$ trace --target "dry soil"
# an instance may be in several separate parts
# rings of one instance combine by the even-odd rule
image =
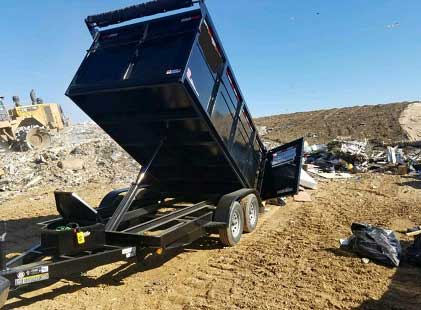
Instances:
[[[118,263],[92,270],[84,277],[74,277],[31,292],[22,291],[9,300],[5,309],[219,309],[390,309],[420,310],[421,306],[421,268],[416,268],[404,263],[397,269],[385,267],[372,262],[365,264],[358,257],[338,249],[339,239],[349,236],[351,222],[362,221],[390,228],[398,231],[417,224],[421,224],[421,180],[409,177],[368,174],[345,182],[322,182],[318,191],[312,192],[313,202],[299,203],[289,200],[285,207],[273,207],[262,217],[258,228],[255,232],[245,235],[239,245],[233,248],[223,248],[216,238],[203,239],[186,249],[173,252],[136,266]],[[9,200],[1,206],[2,219],[6,220],[10,233],[12,252],[23,250],[38,238],[35,223],[50,218],[55,214],[52,189],[47,188],[40,192],[35,192]],[[98,184],[74,189],[91,204],[96,205],[110,187]],[[411,240],[398,233],[406,245]]]
[[[381,141],[388,142],[406,140],[407,136],[399,121],[401,114],[409,106],[409,102],[398,103],[379,105],[371,105],[332,109],[270,116],[256,119],[255,123],[260,126],[266,126],[270,130],[264,138],[281,143],[285,143],[303,137],[310,143],[327,143],[338,137],[346,137],[352,139],[377,139]]]
[[[409,105],[402,113],[399,120],[400,124],[409,140],[413,141],[417,141],[421,140],[421,102],[417,102]]]

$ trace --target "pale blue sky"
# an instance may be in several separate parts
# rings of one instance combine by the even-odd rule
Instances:
[[[208,0],[207,4],[253,116],[259,116],[325,108],[421,99],[421,23],[419,17],[421,10],[421,0],[349,0],[345,1],[329,0],[261,0],[257,1],[235,0]],[[104,0],[54,0],[32,1],[2,0],[0,4],[1,17],[0,22],[1,35],[0,54],[1,63],[0,94],[6,96],[6,103],[11,104],[11,95],[18,94],[23,101],[29,101],[29,91],[33,87],[45,101],[59,102],[75,121],[85,120],[86,116],[63,95],[91,42],[91,38],[84,24],[84,18],[89,15],[138,3],[142,1]]]

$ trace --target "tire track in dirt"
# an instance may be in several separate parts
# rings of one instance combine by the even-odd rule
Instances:
[[[292,206],[282,209],[275,207],[264,216],[264,220],[260,222],[257,231],[244,236],[240,244],[233,248],[224,248],[208,258],[208,265],[191,276],[188,282],[196,283],[207,277],[212,280],[204,283],[203,289],[198,295],[196,290],[187,285],[184,290],[194,296],[190,305],[191,309],[256,309],[256,301],[260,300],[264,308],[271,309],[280,302],[276,292],[268,290],[272,277],[278,276],[275,267],[277,262],[268,264],[268,259],[274,255],[282,255],[281,250],[285,241],[282,233],[295,216],[296,206]]]
[[[86,278],[72,278],[38,290],[10,300],[6,309],[157,309],[185,310],[190,309],[396,309],[416,310],[421,301],[421,287],[412,284],[421,282],[421,270],[407,266],[397,269],[390,269],[373,263],[363,264],[360,258],[338,249],[338,239],[349,236],[351,222],[364,221],[398,230],[421,222],[421,197],[416,182],[397,176],[365,175],[360,178],[343,182],[321,183],[318,191],[313,193],[313,203],[301,204],[289,200],[285,208],[274,207],[262,218],[256,231],[245,235],[240,243],[234,248],[222,248],[216,238],[207,238],[197,242],[183,252],[168,253],[159,264],[142,266],[114,264],[89,271]],[[88,191],[81,195],[95,201]]]
[[[270,247],[277,245],[270,237],[273,231],[280,233],[286,226],[289,218],[293,217],[295,212],[293,207],[284,208],[272,207],[260,220],[257,231],[244,235],[240,244],[233,248],[221,248],[217,237],[202,240],[194,244],[183,253],[173,256],[179,253],[169,253],[168,261],[164,257],[162,265],[158,263],[157,268],[151,269],[126,265],[118,263],[98,268],[89,272],[86,279],[72,279],[60,281],[50,286],[33,292],[23,293],[22,298],[14,298],[10,300],[6,309],[61,309],[75,306],[79,309],[197,309],[220,309],[224,307],[226,297],[237,292],[242,293],[242,283],[249,283],[247,274],[243,274],[243,269],[235,264],[244,259],[249,260],[250,264],[254,264],[254,257],[250,256],[248,248],[254,244],[264,244],[264,240],[272,240],[266,244]],[[259,277],[271,274],[270,268],[263,265],[255,268],[252,272],[254,276]],[[260,245],[252,251],[260,251]],[[264,288],[264,283],[255,284]],[[215,306],[209,304],[210,299],[214,302]],[[232,309],[232,305],[227,305],[226,309]],[[122,307],[122,298],[126,301]]]
[[[376,303],[396,283],[390,281],[398,271],[371,263],[367,265],[363,264],[359,258],[338,249],[338,240],[349,235],[349,227],[353,221],[364,221],[395,229],[405,228],[394,225],[401,220],[407,224],[409,219],[420,221],[420,215],[415,220],[413,215],[419,213],[419,203],[421,196],[417,195],[414,202],[414,191],[407,190],[402,194],[395,182],[400,182],[399,178],[391,177],[386,184],[382,184],[382,179],[369,178],[325,185],[315,195],[315,202],[305,205],[289,202],[288,207],[293,214],[282,216],[283,209],[276,212],[252,235],[236,247],[223,249],[220,256],[212,255],[208,257],[208,268],[192,275],[183,290],[193,297],[188,304],[184,304],[183,309],[356,309],[360,307],[370,309],[367,302]],[[416,298],[404,303],[398,295],[379,303],[392,308],[402,307],[416,310],[412,305],[417,302],[421,289],[415,286],[410,294]],[[399,275],[404,283],[411,277],[421,277],[421,271],[405,267],[399,270]],[[204,281],[198,290],[189,284],[200,282],[205,274],[212,279]],[[365,188],[373,188],[368,193]]]

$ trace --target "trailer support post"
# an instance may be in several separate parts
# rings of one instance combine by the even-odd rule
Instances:
[[[147,165],[143,166],[140,170],[135,182],[131,185],[129,189],[117,208],[113,215],[107,223],[105,227],[105,231],[117,231],[118,227],[121,223],[126,213],[142,187],[141,183],[150,167],[152,163],[156,157],[163,144],[164,140],[163,138],[159,143]]]

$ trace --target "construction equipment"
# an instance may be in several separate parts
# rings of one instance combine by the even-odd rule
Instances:
[[[13,96],[13,100],[15,107],[7,111],[2,100],[0,104],[0,141],[9,144],[12,149],[22,151],[35,148],[45,148],[51,144],[51,130],[62,130],[68,123],[59,104],[53,103],[43,103],[42,99],[36,97],[34,90],[31,90],[31,105],[22,106],[18,96]]]
[[[180,0],[158,0],[87,18],[86,22],[94,41],[67,91],[67,95],[135,159],[143,166],[130,188],[109,192],[96,209],[92,208],[74,193],[55,192],[57,210],[62,217],[41,224],[41,242],[21,255],[5,263],[0,275],[14,289],[34,283],[64,277],[117,261],[140,262],[174,248],[185,246],[202,237],[216,233],[224,245],[233,246],[239,242],[243,233],[256,229],[260,211],[264,210],[262,199],[295,194],[298,190],[302,159],[303,139],[298,140],[271,150],[265,148],[258,134],[232,69],[204,2]],[[146,19],[141,22],[116,28],[100,29],[114,24],[166,12],[166,16]],[[182,13],[171,12],[183,8]]]

